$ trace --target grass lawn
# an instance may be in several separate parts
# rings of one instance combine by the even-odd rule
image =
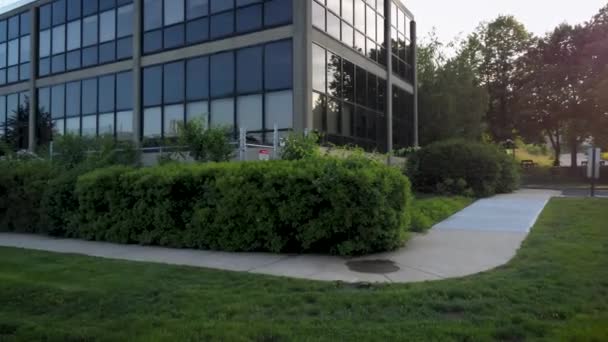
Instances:
[[[236,340],[275,341],[289,340],[326,341],[453,340],[493,340],[520,341],[529,339],[604,341],[608,338],[608,200],[555,199],[550,204],[522,249],[511,263],[496,270],[467,278],[419,284],[361,287],[332,283],[313,282],[164,265],[103,260],[95,258],[0,248],[0,341],[24,340],[90,341],[97,340],[151,341]]]
[[[412,218],[412,224],[411,229],[415,232],[423,232],[431,228],[436,224],[448,218],[454,214],[464,209],[475,201],[473,198],[458,196],[441,196],[421,194],[417,194],[413,203]]]

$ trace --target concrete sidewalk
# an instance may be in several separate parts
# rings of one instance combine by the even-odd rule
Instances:
[[[351,259],[328,256],[302,255],[282,255],[259,253],[235,253],[173,249],[147,246],[125,245],[67,239],[57,239],[43,236],[5,233],[0,233],[0,246],[77,254],[114,259],[182,265],[317,280],[353,282],[414,282],[464,276],[492,269],[506,263],[513,257],[549,199],[554,196],[559,196],[559,192],[540,190],[523,190],[513,194],[503,195],[478,201],[468,208],[434,227],[429,233],[413,237],[406,246],[398,251]]]

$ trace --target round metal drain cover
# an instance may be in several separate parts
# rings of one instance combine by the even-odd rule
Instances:
[[[381,274],[392,273],[399,271],[400,269],[393,261],[387,260],[359,260],[355,261],[348,261],[346,264],[349,269],[356,272],[363,273]]]

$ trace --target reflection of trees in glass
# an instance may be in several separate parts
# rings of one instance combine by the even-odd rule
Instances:
[[[29,112],[30,104],[29,97],[26,96],[23,104],[19,104],[18,108],[11,113],[8,113],[7,124],[6,142],[12,150],[16,151],[26,149],[28,148],[29,128]],[[53,127],[50,113],[42,108],[39,108],[36,122],[37,126],[36,129],[37,145],[39,146],[48,144],[51,140],[52,136],[52,127]]]

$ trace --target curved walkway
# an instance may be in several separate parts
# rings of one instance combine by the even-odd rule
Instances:
[[[481,200],[434,227],[429,233],[413,237],[405,248],[392,252],[351,259],[327,256],[303,255],[282,255],[258,253],[235,253],[174,249],[144,246],[124,245],[68,239],[59,239],[43,236],[7,233],[0,233],[0,246],[77,254],[114,259],[182,265],[317,280],[353,282],[414,282],[464,276],[492,269],[507,262],[513,257],[550,198],[554,196],[559,196],[559,192],[544,190],[522,190],[515,193]]]

